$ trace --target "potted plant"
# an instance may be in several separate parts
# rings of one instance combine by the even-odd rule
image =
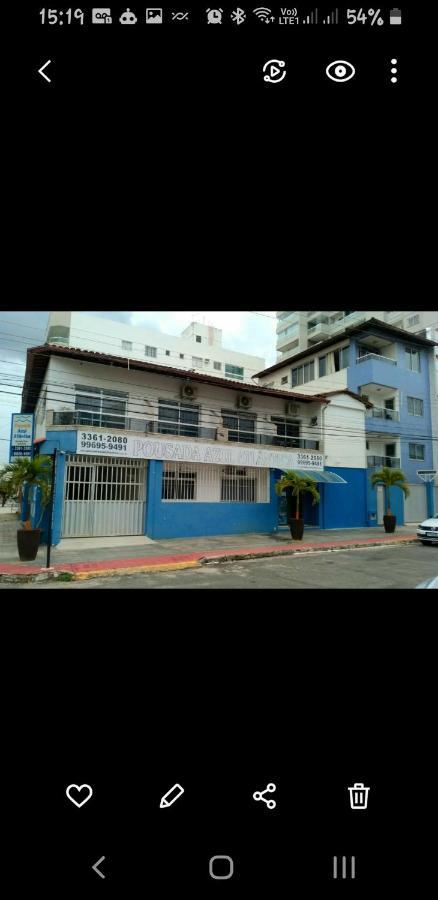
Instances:
[[[32,459],[26,458],[16,459],[5,467],[2,473],[2,483],[6,482],[9,486],[10,494],[15,496],[21,505],[24,497],[23,522],[23,528],[17,531],[17,543],[20,560],[27,561],[36,559],[42,531],[40,525],[46,508],[50,500],[51,492],[51,483],[52,461],[50,457],[41,455]],[[30,509],[28,491],[25,491],[25,485],[33,486],[40,489],[40,514],[39,519],[35,527],[31,528]]]
[[[278,495],[284,491],[286,492],[287,510],[287,520],[291,531],[291,535],[294,540],[302,540],[304,529],[304,521],[300,516],[300,497],[304,492],[309,492],[312,497],[312,506],[320,501],[320,495],[316,487],[316,480],[310,476],[303,476],[292,470],[286,470],[283,476],[276,484],[276,491]],[[293,498],[296,498],[296,506],[295,515],[293,515],[292,502]]]
[[[389,467],[382,467],[382,470],[376,472],[371,475],[371,482],[374,489],[379,484],[384,485],[385,497],[385,505],[386,513],[383,517],[384,529],[386,533],[394,533],[396,525],[396,517],[392,512],[390,506],[390,491],[391,487],[399,487],[404,493],[405,497],[409,496],[409,490],[404,473],[399,469],[393,469]]]

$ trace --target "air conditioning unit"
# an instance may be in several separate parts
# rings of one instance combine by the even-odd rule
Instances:
[[[223,426],[218,426],[216,430],[216,440],[224,442],[228,441],[228,434],[229,430],[227,427]]]
[[[184,399],[192,399],[196,398],[198,391],[197,387],[190,384],[183,384],[181,387],[181,397]]]
[[[309,425],[311,426],[315,426],[318,424],[318,420],[317,416],[313,416],[310,420]]]
[[[300,409],[299,405],[293,402],[286,402],[285,407],[286,416],[287,415],[295,415],[299,413]]]
[[[245,394],[246,395],[238,395],[236,403],[237,407],[244,409],[250,409],[252,406],[253,401],[251,397]]]

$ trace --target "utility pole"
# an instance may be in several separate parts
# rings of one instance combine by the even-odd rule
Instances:
[[[47,549],[46,568],[49,570],[50,566],[51,544],[52,540],[52,525],[53,517],[54,495],[55,478],[56,468],[57,449],[54,447],[51,480],[51,487],[50,504],[49,515],[48,532]]]

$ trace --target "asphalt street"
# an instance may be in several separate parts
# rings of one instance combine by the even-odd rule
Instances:
[[[375,547],[357,550],[325,551],[274,559],[268,558],[232,562],[206,566],[196,569],[96,578],[81,582],[31,583],[23,585],[13,584],[2,584],[3,589],[61,590],[174,589],[253,589],[269,591],[273,589],[343,589],[347,590],[385,588],[414,588],[421,582],[438,574],[438,547],[429,545],[414,544],[388,547]]]

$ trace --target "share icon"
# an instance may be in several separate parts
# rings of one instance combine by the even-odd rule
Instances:
[[[262,801],[266,804],[267,808],[271,810],[276,807],[276,801],[272,799],[265,799],[265,794],[270,793],[276,791],[276,785],[272,783],[268,783],[264,791],[256,791],[253,795],[253,799],[257,801]]]

